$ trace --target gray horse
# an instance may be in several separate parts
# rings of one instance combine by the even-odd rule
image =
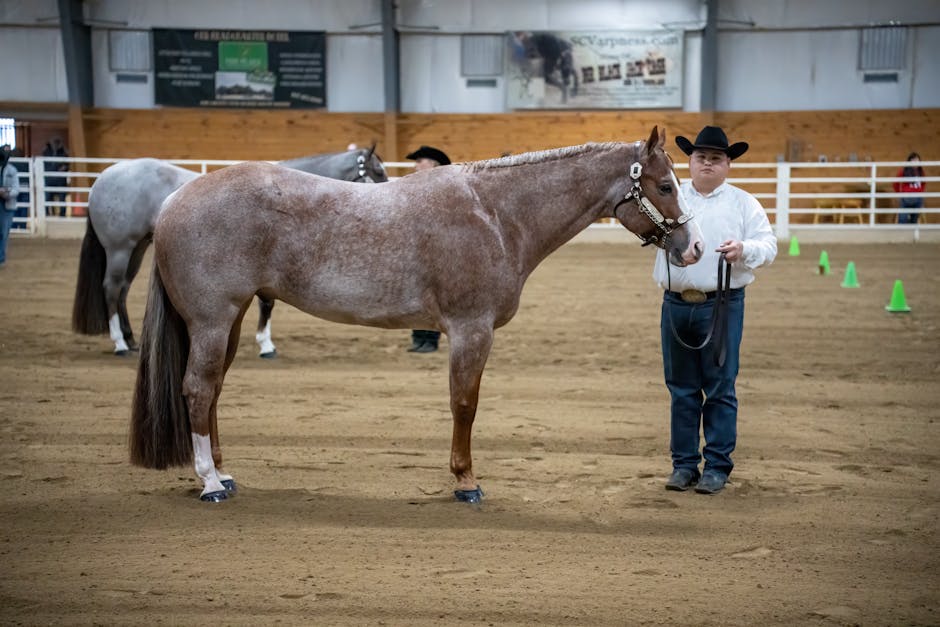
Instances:
[[[92,335],[108,332],[115,346],[115,355],[125,355],[136,347],[126,307],[127,294],[131,283],[139,271],[142,259],[151,241],[155,223],[163,201],[173,192],[200,174],[154,158],[142,158],[120,162],[104,170],[92,186],[89,198],[87,227],[82,246],[72,317],[72,328],[77,333]],[[380,160],[373,148],[310,156],[279,162],[285,167],[337,179],[356,182],[386,182],[388,178]],[[256,335],[261,357],[274,357],[277,351],[271,340],[270,318],[274,300],[259,299],[259,321]]]

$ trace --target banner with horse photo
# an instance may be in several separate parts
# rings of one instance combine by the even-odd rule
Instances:
[[[579,109],[682,108],[683,36],[681,32],[665,31],[593,31],[587,32],[565,31],[513,31],[507,35],[508,48],[506,73],[507,105],[510,109]]]
[[[155,73],[155,102],[159,105],[189,107],[326,108],[325,32],[314,32],[153,29],[153,53]]]

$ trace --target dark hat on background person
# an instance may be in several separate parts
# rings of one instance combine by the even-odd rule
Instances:
[[[675,141],[679,148],[687,155],[691,155],[694,150],[699,149],[704,149],[715,150],[723,152],[732,160],[736,159],[742,155],[748,150],[749,146],[747,142],[738,142],[730,145],[725,133],[720,127],[710,126],[705,126],[698,135],[694,143],[690,142],[686,137],[681,136],[677,136]]]
[[[423,144],[420,148],[406,156],[407,159],[416,160],[422,158],[428,158],[436,161],[441,165],[447,165],[451,164],[451,161],[447,155],[442,151],[436,148],[424,145]]]

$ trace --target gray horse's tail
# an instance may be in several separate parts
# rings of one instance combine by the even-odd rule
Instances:
[[[76,288],[72,314],[72,328],[74,332],[87,335],[95,335],[105,333],[109,330],[107,304],[103,287],[103,282],[106,269],[106,252],[97,235],[89,217],[86,222],[86,232],[82,243]]]
[[[156,264],[154,263],[140,343],[140,357],[132,409],[130,436],[130,457],[133,464],[147,468],[164,469],[169,467],[190,465],[193,460],[191,432],[188,410],[182,391],[182,382],[190,348],[188,333],[185,323],[169,299]]]

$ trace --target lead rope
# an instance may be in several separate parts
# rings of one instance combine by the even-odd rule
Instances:
[[[702,350],[711,340],[714,335],[716,339],[715,356],[715,363],[719,368],[723,366],[726,356],[726,311],[730,298],[730,287],[731,265],[726,261],[725,253],[721,253],[718,260],[718,274],[716,292],[716,301],[713,308],[709,332],[701,344],[697,346],[690,345],[683,341],[674,325],[671,314],[671,305],[667,304],[666,311],[671,331],[676,341],[683,347],[690,350]],[[671,282],[670,263],[667,255],[666,259],[667,269],[667,291],[671,291]]]

